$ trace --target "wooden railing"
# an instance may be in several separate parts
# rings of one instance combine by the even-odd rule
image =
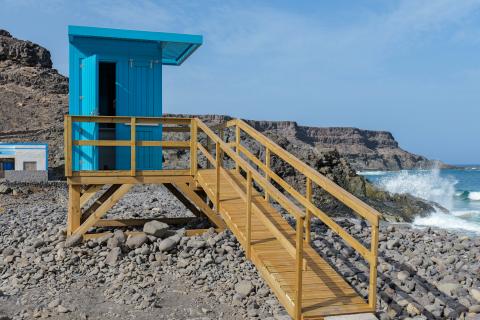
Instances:
[[[147,125],[162,125],[162,132],[189,132],[193,137],[194,135],[191,118],[144,117],[114,116],[76,116],[66,115],[64,123],[65,175],[67,177],[74,175],[72,158],[73,150],[73,146],[127,147],[130,147],[130,170],[99,170],[95,172],[88,172],[88,175],[115,176],[125,176],[123,175],[135,176],[140,173],[143,175],[155,175],[159,174],[159,170],[151,170],[154,172],[139,172],[136,168],[137,158],[136,147],[161,147],[165,149],[191,149],[193,138],[188,141],[137,140],[137,130],[138,126]],[[73,123],[95,123],[124,124],[130,126],[130,139],[126,140],[89,140],[81,139],[77,140],[73,139]],[[193,167],[197,167],[191,165],[188,172],[193,175]],[[82,171],[78,171],[74,174],[82,175]],[[163,173],[171,173],[167,170],[162,170]],[[186,172],[188,171],[184,170],[176,173]],[[159,161],[162,161],[160,157]]]
[[[237,171],[245,171],[247,179],[247,211],[246,215],[247,227],[246,251],[248,256],[250,252],[251,214],[251,186],[254,181],[264,190],[265,199],[272,199],[284,207],[297,220],[296,227],[296,246],[294,251],[280,234],[275,236],[296,259],[297,287],[297,296],[295,302],[295,308],[297,317],[301,312],[302,273],[305,263],[303,257],[303,240],[305,226],[305,239],[310,242],[311,236],[311,217],[315,216],[336,233],[349,245],[357,251],[369,264],[369,305],[373,311],[376,306],[376,288],[379,227],[380,213],[310,167],[241,120],[231,120],[224,127],[233,127],[235,134],[235,143],[226,143],[211,131],[197,119],[198,125],[216,145],[216,154],[225,153],[233,160]],[[312,203],[312,189],[314,184],[327,192],[370,223],[371,229],[371,241],[369,250],[339,225],[323,211]],[[306,178],[305,195],[303,195],[270,168],[271,158],[273,154],[290,165]],[[254,156],[241,142],[241,136],[242,132],[264,147],[266,157],[264,162]],[[220,157],[213,158],[203,146],[198,149],[213,163],[214,161],[218,177],[220,174]],[[304,208],[304,212],[280,191],[270,183],[271,179],[277,184],[291,197]],[[241,157],[245,157],[263,172],[263,175]],[[217,206],[219,199],[219,182],[217,178],[217,187],[216,199]]]

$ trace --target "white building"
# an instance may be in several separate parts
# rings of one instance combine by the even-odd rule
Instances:
[[[0,177],[9,180],[27,181],[32,180],[42,180],[48,177],[48,144],[32,143],[0,143]]]

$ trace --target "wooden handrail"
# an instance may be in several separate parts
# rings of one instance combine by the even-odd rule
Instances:
[[[245,132],[258,142],[259,142],[280,158],[288,163],[319,186],[334,197],[360,215],[373,225],[378,225],[381,214],[376,210],[342,188],[329,179],[324,176],[278,145],[243,121],[238,119],[235,123]]]

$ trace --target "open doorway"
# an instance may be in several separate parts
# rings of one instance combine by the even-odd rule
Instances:
[[[116,64],[111,62],[99,62],[99,86],[98,90],[99,94],[99,115],[104,116],[116,116]],[[99,147],[99,170],[115,170],[115,147]],[[101,123],[99,126],[99,140],[115,140],[116,135],[115,128],[115,124],[107,123]]]

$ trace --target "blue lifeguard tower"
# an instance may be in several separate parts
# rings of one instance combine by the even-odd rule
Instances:
[[[202,35],[192,35],[77,26],[68,26],[70,60],[69,61],[70,85],[69,114],[81,116],[114,116],[162,117],[162,65],[180,66],[202,43]],[[119,146],[79,146],[73,146],[72,160],[73,170],[125,170],[130,168],[130,148]],[[74,123],[72,130],[73,138],[77,140],[130,140],[130,124],[92,123]],[[144,147],[138,146],[137,152],[136,170],[156,170],[162,168],[162,147]],[[158,124],[146,124],[138,123],[136,131],[137,140],[162,140],[162,126]]]

